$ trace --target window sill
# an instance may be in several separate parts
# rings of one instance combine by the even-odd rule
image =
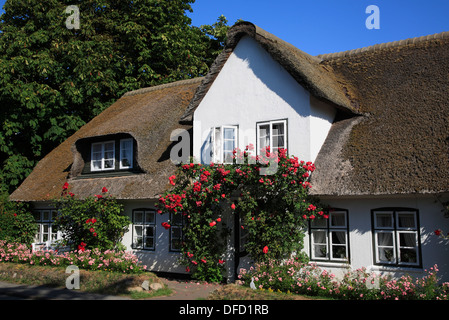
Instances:
[[[372,265],[371,268],[372,271],[376,271],[395,272],[415,272],[419,273],[423,271],[423,268],[420,266],[411,266],[391,265]]]
[[[346,268],[350,267],[350,263],[345,261],[340,262],[334,261],[328,261],[314,260],[310,260],[309,264],[310,263],[315,264],[318,266],[327,267],[331,267]]]
[[[100,178],[130,176],[137,175],[142,173],[141,171],[133,170],[123,170],[117,171],[119,170],[116,170],[112,171],[99,171],[84,173],[76,177],[73,178],[76,179],[85,179]]]

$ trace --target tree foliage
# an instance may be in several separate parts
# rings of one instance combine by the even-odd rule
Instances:
[[[186,13],[192,10],[191,5],[195,0],[102,0],[98,1],[88,0],[79,1],[57,0],[7,0],[4,6],[5,13],[0,17],[0,180],[4,191],[12,192],[31,171],[37,161],[116,100],[127,91],[193,77],[205,75],[222,44],[227,21],[223,16],[213,26],[194,27]],[[65,12],[68,5],[78,5],[80,16],[80,29],[70,29],[66,28],[66,20],[71,15]]]

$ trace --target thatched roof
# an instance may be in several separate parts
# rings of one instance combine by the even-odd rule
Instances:
[[[110,194],[120,199],[143,199],[154,198],[168,189],[168,177],[174,173],[175,167],[169,158],[170,134],[177,128],[191,129],[189,126],[183,126],[178,123],[179,119],[185,110],[202,78],[197,78],[139,90],[127,93],[41,160],[22,184],[11,196],[11,200],[22,201],[36,201],[49,200],[61,194],[63,184],[68,180],[70,191],[81,198],[91,195],[100,194],[103,187],[108,188]],[[83,160],[76,147],[76,142],[86,138],[105,136],[117,133],[127,133],[134,137],[137,143],[137,159],[142,173],[122,176],[97,178],[81,178],[80,172],[84,166]]]
[[[12,200],[39,201],[58,196],[65,181],[70,183],[71,191],[82,197],[99,193],[102,187],[107,187],[112,195],[120,199],[147,199],[156,197],[168,188],[168,178],[176,169],[169,159],[171,132],[177,128],[191,128],[193,114],[242,36],[251,36],[305,88],[318,98],[328,102],[340,111],[315,162],[317,168],[311,178],[313,194],[337,196],[405,194],[449,192],[449,64],[449,33],[410,39],[339,53],[311,56],[248,22],[242,22],[230,29],[226,46],[216,60],[205,78],[183,81],[128,93],[72,136],[43,159],[24,182],[11,196]],[[104,178],[81,178],[80,172],[84,164],[75,143],[87,138],[110,135],[117,133],[129,133],[137,142],[139,164],[143,172],[127,176]]]
[[[320,99],[324,99],[343,111],[351,114],[358,113],[356,101],[351,101],[347,95],[347,90],[344,83],[339,83],[339,79],[335,77],[332,68],[320,64],[321,59],[312,56],[298,49],[292,45],[258,27],[250,22],[239,22],[228,31],[226,44],[224,49],[214,62],[204,80],[181,119],[181,123],[191,123],[193,120],[193,113],[199,105],[241,38],[245,36],[249,36],[259,43],[271,56],[277,62],[300,84],[313,95]]]
[[[405,40],[344,52],[318,56],[323,60],[321,64],[332,69],[340,83],[347,83],[346,88],[352,88],[348,94],[359,106],[359,110],[364,116],[339,121],[333,124],[327,139],[315,162],[317,168],[312,177],[313,193],[319,195],[357,195],[435,193],[449,192],[449,32],[444,32],[439,34]]]

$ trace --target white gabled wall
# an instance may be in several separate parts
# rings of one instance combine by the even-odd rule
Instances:
[[[211,87],[194,113],[193,138],[193,157],[207,165],[210,161],[209,135],[211,127],[223,125],[238,125],[239,135],[238,147],[242,149],[250,143],[256,145],[256,123],[265,121],[287,119],[288,139],[288,153],[306,161],[314,161],[329,130],[336,112],[333,108],[314,98],[303,87],[297,83],[285,69],[278,63],[253,39],[247,36],[242,38],[218,75]]]

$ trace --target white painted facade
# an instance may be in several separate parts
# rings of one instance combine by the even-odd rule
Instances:
[[[329,131],[336,113],[334,109],[313,97],[300,85],[254,40],[249,37],[244,37],[240,41],[196,110],[193,117],[193,155],[197,161],[206,164],[211,162],[210,132],[212,127],[225,125],[238,126],[238,148],[243,149],[249,144],[257,145],[256,131],[257,123],[276,120],[286,120],[287,132],[287,152],[305,161],[314,161]]]
[[[373,196],[346,198],[342,197],[336,198],[322,198],[323,201],[333,207],[347,210],[348,214],[349,238],[349,263],[341,263],[313,261],[322,268],[334,273],[337,277],[342,275],[350,269],[354,270],[364,267],[369,271],[397,277],[408,274],[414,277],[421,277],[425,274],[424,270],[437,265],[439,269],[438,275],[442,281],[449,281],[449,242],[436,236],[433,231],[441,228],[445,230],[449,229],[449,222],[442,212],[442,206],[433,195],[404,195],[402,196]],[[372,211],[380,208],[398,208],[416,209],[418,213],[418,225],[420,237],[420,250],[419,250],[421,265],[412,267],[390,266],[375,264]],[[310,236],[305,236],[305,251],[310,255]]]

